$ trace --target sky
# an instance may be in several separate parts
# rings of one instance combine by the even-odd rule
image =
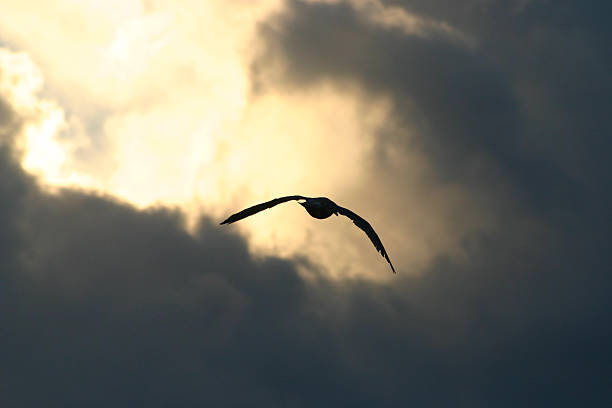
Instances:
[[[611,214],[612,85],[608,2],[601,1],[495,0],[400,0],[8,1],[0,15],[0,254],[0,393],[3,406],[36,407],[350,406],[421,407],[609,406],[612,402]],[[399,274],[394,275],[364,234],[345,217],[314,220],[297,203],[288,203],[226,227],[218,224],[229,215],[258,202],[290,194],[326,196],[366,218],[374,226]]]

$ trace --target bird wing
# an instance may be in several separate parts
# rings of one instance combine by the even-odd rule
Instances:
[[[364,219],[350,210],[339,206],[337,206],[337,212],[351,219],[355,225],[364,231],[370,239],[378,252],[385,258],[390,265],[393,273],[397,273],[396,272],[382,243],[380,239],[370,224]]]
[[[232,215],[219,224],[229,224],[235,222],[264,210],[285,202],[293,200],[307,199],[305,197],[297,195],[292,196],[287,196],[275,199],[259,204],[253,206],[245,209],[237,213]]]

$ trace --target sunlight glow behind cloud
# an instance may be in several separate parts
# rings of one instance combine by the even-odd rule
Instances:
[[[282,8],[282,1],[235,1],[228,7],[225,1],[145,2],[54,2],[53,11],[47,2],[37,2],[41,15],[54,15],[58,18],[35,18],[30,3],[11,1],[0,17],[1,33],[15,49],[25,49],[28,55],[2,50],[3,91],[17,108],[34,112],[20,140],[25,153],[22,165],[50,186],[76,186],[117,196],[141,207],[158,204],[177,206],[185,210],[193,222],[202,211],[220,218],[249,205],[287,194],[326,195],[359,212],[373,223],[396,266],[409,257],[411,267],[423,265],[440,251],[453,251],[454,242],[461,234],[449,234],[444,221],[453,214],[446,208],[429,208],[426,202],[415,201],[424,210],[412,212],[423,215],[421,237],[408,238],[403,226],[384,215],[386,208],[405,212],[404,204],[375,197],[369,190],[388,195],[388,183],[376,179],[371,159],[376,134],[390,122],[391,102],[382,95],[372,96],[356,85],[327,83],[299,90],[274,89],[273,83],[263,94],[251,95],[249,69],[258,49],[257,24]],[[255,252],[309,256],[336,274],[386,276],[386,267],[365,236],[348,221],[319,223],[299,209],[287,205],[236,226],[247,234]],[[455,35],[445,24],[426,21],[375,1],[352,1],[353,6],[373,22],[388,28],[399,27],[408,34],[439,32]],[[403,166],[411,173],[427,172],[427,167],[417,155]],[[44,41],[35,36],[24,36],[23,32],[45,32]]]

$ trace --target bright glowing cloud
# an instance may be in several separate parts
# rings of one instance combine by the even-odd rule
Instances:
[[[283,1],[234,1],[229,7],[225,1],[185,1],[180,3],[159,1],[83,2],[8,2],[0,18],[1,32],[13,49],[24,49],[28,54],[0,51],[3,73],[1,89],[15,107],[34,112],[20,139],[25,153],[22,165],[49,186],[74,185],[118,196],[141,207],[159,203],[182,207],[194,221],[202,211],[220,217],[254,203],[287,194],[326,195],[359,212],[373,223],[397,266],[410,257],[412,267],[424,264],[437,253],[452,250],[457,237],[439,218],[453,212],[415,200],[422,207],[424,236],[407,238],[405,228],[384,215],[385,209],[404,211],[393,198],[375,199],[372,193],[389,194],[390,183],[376,179],[371,158],[378,131],[388,125],[392,105],[384,95],[369,95],[357,85],[327,83],[306,89],[289,91],[268,86],[263,94],[251,95],[250,66],[258,51],[257,24],[283,7]],[[311,220],[299,207],[279,208],[236,226],[249,235],[254,251],[286,255],[306,254],[336,274],[385,274],[386,269],[365,236],[348,221],[321,223]],[[459,34],[447,25],[418,18],[398,8],[390,8],[377,1],[351,1],[352,5],[372,23],[414,35],[441,32],[460,38]],[[412,159],[404,155],[399,159],[412,175],[427,171],[427,164],[415,153]],[[44,38],[25,34],[35,32],[44,33]],[[40,12],[30,13],[34,5]]]
[[[60,133],[67,129],[68,125],[65,120],[64,111],[53,101],[41,99],[38,95],[43,85],[43,79],[40,71],[25,53],[13,53],[0,47],[0,95],[9,102],[18,115],[26,120],[15,142],[20,152],[23,156],[23,165],[25,169],[40,177],[46,185],[85,185],[90,183],[88,176],[79,174],[72,169],[67,161],[69,155],[73,154],[77,147],[78,137],[60,140]]]

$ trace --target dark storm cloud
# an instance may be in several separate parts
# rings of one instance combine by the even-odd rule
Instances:
[[[555,127],[540,110],[527,116],[511,83],[512,68],[499,63],[484,49],[469,51],[439,39],[416,39],[366,26],[345,6],[307,6],[295,1],[293,12],[274,20],[275,31],[266,30],[274,57],[281,56],[291,62],[290,86],[304,86],[321,78],[353,78],[375,92],[392,92],[398,115],[414,119],[429,140],[420,141],[442,175],[489,190],[497,179],[479,175],[471,182],[462,162],[476,154],[487,154],[501,169],[547,231],[533,238],[529,226],[516,225],[522,218],[508,218],[492,233],[469,235],[464,243],[468,264],[440,258],[422,277],[399,276],[389,286],[362,281],[303,280],[295,269],[306,260],[252,259],[243,240],[204,216],[194,236],[185,232],[180,213],[164,208],[140,211],[110,198],[67,189],[57,194],[44,193],[18,166],[9,143],[0,143],[0,364],[0,400],[3,406],[159,407],[164,406],[458,406],[495,407],[538,406],[607,406],[611,403],[612,321],[609,308],[610,264],[607,206],[591,192],[602,190],[608,164],[592,163],[576,176],[558,149],[525,152],[515,138],[534,133],[535,120],[544,137],[570,137],[564,126],[555,136],[543,131]],[[586,123],[586,114],[567,95],[556,102],[553,112],[565,112],[564,123]],[[10,141],[20,122],[7,103],[0,102],[0,129],[6,129],[2,140]],[[596,108],[584,148],[587,157],[602,157],[589,144],[609,123]],[[536,94],[545,99],[567,92],[545,82]],[[530,177],[534,157],[553,170]],[[400,127],[388,142],[408,149]],[[338,33],[360,44],[353,50],[331,33]],[[523,39],[508,36],[505,43],[515,45]],[[325,38],[316,48],[309,35]],[[454,158],[453,167],[446,167],[443,158]],[[558,195],[566,195],[568,200],[554,201]],[[588,32],[587,23],[575,23]]]
[[[601,287],[609,288],[606,276],[610,259],[604,243],[610,241],[612,169],[608,155],[611,150],[612,77],[608,72],[612,62],[609,46],[611,31],[606,17],[612,9],[608,2],[599,1],[585,3],[534,1],[383,1],[386,5],[402,7],[411,14],[446,23],[473,39],[478,46],[471,48],[443,37],[409,35],[397,29],[390,29],[373,24],[346,1],[335,4],[312,4],[293,0],[289,8],[261,26],[260,32],[266,44],[263,52],[252,68],[260,92],[266,86],[307,87],[319,81],[350,82],[358,84],[373,95],[391,95],[395,110],[389,128],[380,133],[379,145],[422,152],[438,175],[431,183],[450,183],[461,186],[472,194],[481,207],[490,209],[498,219],[497,234],[515,245],[538,246],[551,239],[563,249],[557,261],[562,264],[569,253],[584,264],[576,263],[574,273],[583,275],[591,283],[576,286],[577,291],[594,291],[593,297],[602,300]],[[373,171],[379,180],[408,180],[381,155]],[[543,223],[553,234],[547,238],[535,237],[523,223],[530,220]],[[412,200],[402,193],[402,182],[398,181],[386,192],[396,200]]]
[[[220,230],[217,225],[204,218],[195,237],[184,233],[179,215],[163,209],[140,212],[122,203],[72,190],[55,195],[43,194],[3,148],[0,157],[0,255],[1,333],[3,402],[8,406],[192,406],[201,404],[220,406],[395,406],[413,403],[422,406],[515,406],[519,404],[594,404],[608,399],[610,322],[600,302],[587,299],[595,285],[574,272],[588,254],[584,250],[560,264],[555,260],[557,248],[527,251],[519,246],[510,247],[503,237],[472,243],[473,258],[480,261],[468,269],[442,261],[422,278],[403,277],[388,287],[365,282],[302,281],[291,263],[272,258],[257,262],[249,256],[243,239]]]
[[[398,29],[389,29],[368,23],[360,13],[345,2],[334,5],[306,3],[297,0],[289,2],[290,8],[262,26],[260,31],[267,44],[266,50],[254,65],[254,78],[265,78],[273,61],[280,60],[286,67],[281,77],[273,73],[271,81],[276,87],[281,80],[286,86],[303,87],[322,80],[357,82],[374,94],[387,94],[393,96],[396,112],[393,119],[400,127],[383,140],[397,148],[408,145],[411,149],[415,140],[404,136],[409,127],[420,148],[433,160],[442,179],[477,184],[484,175],[474,174],[473,163],[483,155],[493,160],[533,206],[549,210],[562,200],[580,207],[580,200],[566,194],[566,184],[577,190],[601,191],[601,177],[612,183],[605,154],[610,148],[609,136],[612,131],[607,115],[611,108],[612,79],[608,73],[610,64],[608,23],[601,17],[611,7],[604,2],[590,2],[589,6],[568,2],[510,2],[388,1],[389,5],[402,6],[415,15],[448,23],[477,41],[477,48],[464,47],[443,37],[407,35]]]
[[[472,244],[472,255],[478,262],[468,268],[441,261],[422,278],[402,277],[389,286],[357,281],[333,282],[322,278],[311,284],[298,277],[294,264],[272,258],[257,262],[250,257],[243,240],[220,229],[216,224],[204,218],[195,237],[184,232],[179,214],[163,209],[141,212],[112,200],[75,191],[52,195],[42,193],[29,177],[25,176],[3,148],[0,156],[1,298],[2,401],[8,406],[221,406],[445,406],[451,405],[489,406],[597,404],[607,399],[610,322],[599,301],[591,302],[571,287],[587,284],[586,291],[594,287],[573,269],[583,265],[582,253],[565,259],[564,265],[555,261],[557,247],[529,251],[498,236]]]

